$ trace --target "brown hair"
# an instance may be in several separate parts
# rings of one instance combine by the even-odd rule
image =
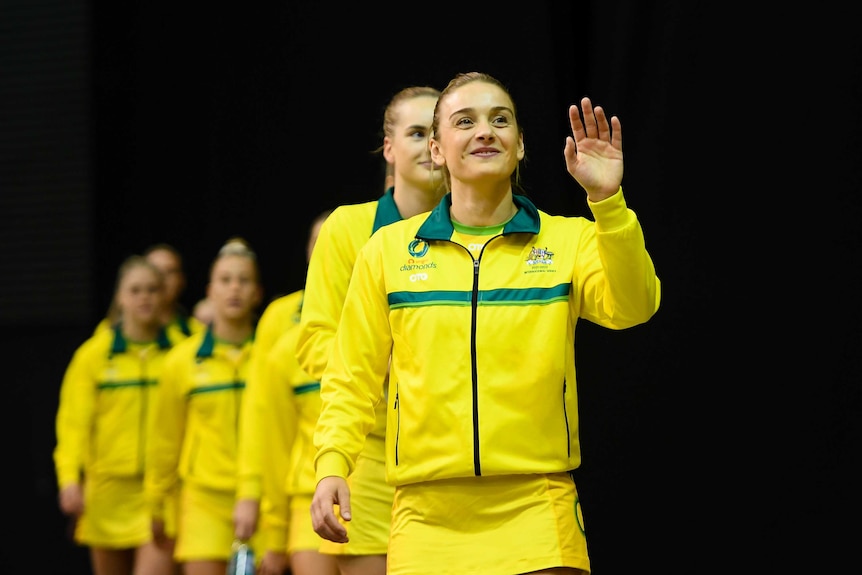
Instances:
[[[171,253],[175,258],[182,269],[183,257],[179,250],[171,244],[164,242],[159,243],[153,244],[146,248],[143,253],[143,256],[148,256],[154,252],[159,251],[165,251]]]

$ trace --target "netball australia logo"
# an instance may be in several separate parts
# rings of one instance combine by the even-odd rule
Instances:
[[[428,243],[424,241],[417,238],[410,243],[408,247],[408,251],[411,256],[415,258],[420,258],[425,256],[428,251],[429,247]]]
[[[400,272],[410,272],[409,281],[414,282],[425,281],[429,279],[429,271],[437,268],[436,262],[428,261],[422,258],[429,252],[429,243],[419,239],[415,239],[408,245],[408,251],[411,257],[399,269]]]
[[[554,253],[546,248],[538,248],[534,246],[531,251],[526,261],[527,265],[534,265],[541,264],[548,265],[553,264],[553,259]]]

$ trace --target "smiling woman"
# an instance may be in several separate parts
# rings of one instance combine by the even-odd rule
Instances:
[[[383,142],[379,149],[392,171],[392,184],[378,200],[337,207],[323,224],[309,263],[297,347],[297,357],[305,371],[315,379],[321,378],[331,353],[344,299],[358,253],[371,236],[383,227],[432,209],[444,192],[440,173],[432,163],[428,147],[428,138],[439,90],[429,86],[409,86],[398,91],[389,101],[383,115]],[[386,573],[393,489],[386,481],[384,470],[384,441],[386,425],[385,402],[380,402],[374,423],[350,480],[354,490],[354,506],[363,511],[344,528],[350,532],[350,541],[322,541],[319,552],[336,556],[342,572],[358,575],[382,575]],[[302,527],[309,529],[311,525],[305,522]]]
[[[590,573],[581,505],[572,474],[581,464],[574,344],[575,325],[580,318],[616,331],[643,324],[658,311],[661,288],[636,215],[626,206],[621,187],[623,168],[621,123],[585,98],[569,108],[571,132],[564,149],[567,170],[584,191],[595,218],[550,216],[513,190],[518,165],[525,155],[524,136],[510,94],[496,78],[479,72],[454,77],[436,101],[429,139],[431,158],[443,170],[450,190],[432,211],[379,229],[357,255],[330,356],[321,380],[322,406],[315,433],[317,486],[311,508],[314,529],[326,540],[350,544],[352,523],[364,520],[365,509],[354,503],[352,482],[381,403],[385,403],[385,474],[394,491],[386,572],[393,575],[452,573]]]

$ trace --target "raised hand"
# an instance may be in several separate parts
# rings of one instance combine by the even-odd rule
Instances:
[[[612,116],[609,123],[603,109],[599,106],[593,107],[589,97],[584,97],[581,101],[583,119],[577,105],[570,106],[569,113],[573,136],[567,137],[564,152],[568,171],[585,190],[590,201],[597,202],[611,196],[619,190],[623,175],[623,162],[621,124],[617,116]]]

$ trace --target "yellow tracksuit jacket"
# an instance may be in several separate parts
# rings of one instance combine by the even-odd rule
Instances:
[[[376,230],[402,219],[393,198],[393,188],[389,188],[379,200],[337,207],[323,223],[309,263],[296,352],[300,365],[311,378],[319,381],[327,364],[341,316],[342,307],[358,253]],[[380,461],[384,460],[383,442],[385,437],[386,419],[385,401],[379,401],[377,408],[377,423],[370,433],[365,456]]]
[[[292,403],[286,396],[287,388],[280,386],[284,376],[279,374],[277,381],[273,381],[269,364],[271,352],[284,334],[297,328],[303,299],[303,289],[274,299],[266,308],[257,324],[240,419],[237,499],[257,499],[260,503],[261,520],[259,524],[265,549],[282,552],[286,549],[289,516],[284,485],[296,424]],[[297,365],[293,347],[283,360]]]
[[[256,417],[267,431],[266,449],[263,456],[263,489],[262,522],[263,528],[283,550],[287,542],[291,496],[313,494],[315,486],[313,459],[314,455],[312,436],[320,410],[319,382],[311,379],[299,366],[295,353],[298,324],[282,335],[269,352],[265,375],[256,382],[264,391],[255,395],[259,400],[256,405]],[[274,538],[281,533],[282,539]]]
[[[539,211],[525,196],[514,196],[518,211],[498,236],[491,236],[476,259],[466,247],[450,240],[454,230],[449,214],[451,196],[447,194],[433,211],[379,229],[360,251],[344,303],[341,322],[321,386],[322,409],[315,433],[317,479],[333,475],[347,477],[376,419],[375,409],[391,354],[386,433],[386,481],[395,485],[445,478],[522,473],[552,473],[576,469],[581,462],[575,369],[574,342],[576,322],[581,318],[611,329],[626,329],[649,321],[660,305],[660,286],[636,213],[627,208],[622,190],[604,201],[589,204],[595,219],[555,216]]]
[[[239,346],[216,341],[210,327],[174,346],[165,359],[155,403],[157,422],[153,427],[148,447],[145,489],[155,517],[162,517],[166,498],[175,490],[179,481],[207,489],[235,492],[237,485],[237,451],[239,418],[252,344],[250,340]]]
[[[56,446],[53,454],[58,485],[60,489],[69,484],[81,482],[82,475],[95,474],[130,477],[144,475],[148,420],[152,411],[153,395],[165,356],[172,345],[163,329],[156,342],[144,343],[130,341],[123,337],[120,325],[111,329],[100,330],[78,347],[64,374],[56,419]]]

